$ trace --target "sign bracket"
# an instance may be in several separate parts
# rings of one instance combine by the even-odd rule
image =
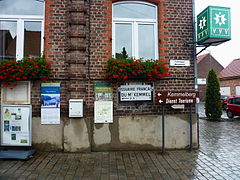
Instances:
[[[214,44],[223,43],[221,42],[226,42],[226,40],[218,40],[220,41],[210,42],[212,43],[207,43],[199,45],[195,45],[200,42],[184,42],[184,46],[187,47],[191,45],[194,45],[196,47],[203,47],[203,49],[194,55],[196,56],[196,57],[205,50],[209,47],[213,45]]]

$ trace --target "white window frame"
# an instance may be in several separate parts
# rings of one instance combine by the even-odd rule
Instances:
[[[24,22],[40,22],[42,23],[41,36],[41,54],[43,53],[44,43],[44,16],[28,15],[0,15],[0,21],[12,21],[17,23],[17,28],[16,32],[17,37],[16,48],[16,59],[19,60],[23,58],[24,56]]]
[[[115,46],[116,41],[115,37],[115,28],[116,24],[132,24],[132,57],[136,58],[137,59],[142,57],[139,57],[138,36],[138,25],[146,24],[153,25],[154,27],[154,37],[155,43],[154,41],[155,49],[154,59],[158,59],[158,18],[157,14],[158,10],[156,5],[150,3],[138,1],[124,1],[122,2],[117,2],[112,4],[112,54],[114,58],[116,55],[115,51],[116,45]],[[149,5],[155,7],[156,19],[151,19],[133,18],[119,18],[113,17],[114,13],[114,5],[121,4],[128,4],[131,3],[142,4]]]

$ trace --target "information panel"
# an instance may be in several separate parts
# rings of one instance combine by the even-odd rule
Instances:
[[[153,100],[152,95],[153,88],[151,84],[139,83],[131,83],[133,84],[128,84],[122,85],[118,88],[119,94],[119,101],[122,102],[134,102],[141,101],[145,102],[147,101],[151,101]]]
[[[94,123],[113,123],[113,100],[112,102],[113,94],[113,89],[109,83],[103,82],[95,82],[94,85],[95,100],[94,103]]]
[[[32,135],[31,128],[31,124],[32,110],[31,105],[2,105],[1,108],[1,145],[4,146],[31,146],[31,133]]]
[[[113,101],[95,101],[94,104],[94,122],[97,123],[113,123]]]
[[[60,124],[60,83],[42,83],[41,86],[41,124]]]

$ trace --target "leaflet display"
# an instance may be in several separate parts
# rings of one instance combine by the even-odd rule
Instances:
[[[32,109],[30,105],[2,105],[1,110],[1,145],[4,146],[31,146],[31,117]]]

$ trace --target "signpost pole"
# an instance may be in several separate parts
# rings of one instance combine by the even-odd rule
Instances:
[[[190,114],[189,119],[190,117],[189,121],[190,129],[190,142],[189,151],[193,151],[192,142],[192,104],[190,104]]]
[[[164,105],[162,105],[162,153],[165,153],[165,122],[164,115],[165,117],[164,109]]]

